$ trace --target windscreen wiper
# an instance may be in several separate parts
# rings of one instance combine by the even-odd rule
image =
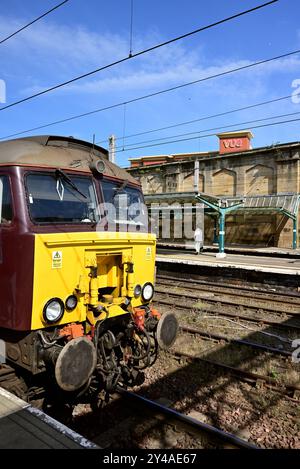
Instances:
[[[86,199],[87,199],[87,196],[81,192],[68,176],[60,169],[56,169],[55,173],[57,179],[60,178],[66,182],[78,193],[83,197]]]
[[[128,184],[128,180],[126,180],[128,179],[124,180],[121,186],[115,189],[111,200],[112,202],[114,199],[114,198],[116,195],[124,190]]]

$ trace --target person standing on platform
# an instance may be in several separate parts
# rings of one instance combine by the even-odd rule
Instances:
[[[194,237],[196,254],[199,255],[203,250],[203,231],[201,228],[197,227],[194,233]]]

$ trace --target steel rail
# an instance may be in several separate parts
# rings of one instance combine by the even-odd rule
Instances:
[[[215,302],[220,301],[230,304],[240,306],[244,306],[257,309],[264,310],[269,313],[286,314],[300,318],[300,304],[296,306],[296,310],[287,309],[283,309],[283,306],[276,304],[276,301],[271,300],[263,300],[252,296],[256,293],[253,292],[251,296],[247,296],[240,293],[231,293],[218,291],[208,287],[205,289],[197,289],[197,287],[192,287],[180,286],[175,284],[163,283],[165,282],[156,284],[156,291],[161,292],[160,288],[172,285],[172,288],[180,289],[187,292],[186,296],[195,299],[207,299]],[[210,293],[211,297],[206,297],[206,292]],[[269,303],[264,305],[263,301],[267,301]],[[198,293],[194,293],[195,290]],[[275,304],[272,306],[272,302]]]
[[[171,280],[183,283],[192,283],[196,285],[201,285],[209,287],[213,287],[225,289],[232,289],[240,291],[240,290],[248,292],[251,296],[259,294],[272,296],[273,300],[274,296],[287,297],[290,301],[275,299],[275,301],[281,301],[294,304],[294,300],[299,300],[300,305],[300,294],[293,292],[285,293],[287,292],[276,292],[265,289],[249,287],[243,285],[225,284],[219,285],[214,282],[210,282],[205,280],[201,280],[192,278],[179,277],[181,278],[167,275],[159,274],[156,276],[157,280],[163,279],[164,280]]]
[[[300,325],[294,324],[289,324],[271,320],[263,318],[255,318],[250,316],[246,316],[237,312],[236,313],[225,311],[221,311],[218,309],[212,309],[206,310],[203,306],[203,310],[210,314],[215,314],[226,317],[237,318],[251,322],[258,323],[264,323],[278,328],[292,330],[300,330]],[[157,293],[153,299],[157,303],[173,307],[173,308],[182,309],[186,310],[187,308],[192,309],[199,309],[192,303],[188,303],[182,304],[178,303],[177,298],[178,297],[182,298],[182,295],[173,293],[171,294],[159,292],[159,293],[169,297],[169,301],[158,297]],[[211,304],[217,303],[221,308],[223,302],[219,300],[217,301],[210,301],[206,298],[202,305],[206,303]],[[176,303],[170,301],[173,296]],[[228,307],[228,305],[224,301],[224,305]],[[248,308],[251,309],[251,307]]]
[[[247,346],[267,352],[277,354],[288,357],[291,357],[292,352],[287,351],[257,343],[245,340],[239,339],[235,339],[229,338],[223,335],[215,334],[206,332],[198,329],[183,325],[180,325],[180,329],[183,331],[198,335],[202,337],[218,341],[225,341],[233,344]]]
[[[230,373],[234,375],[247,381],[257,382],[261,382],[265,383],[265,386],[274,390],[293,400],[298,402],[298,396],[300,392],[300,385],[296,385],[282,384],[277,383],[275,379],[268,376],[258,374],[218,362],[202,357],[175,350],[172,354],[179,357],[184,357],[193,360],[200,361],[209,365],[216,367],[221,368]],[[292,393],[294,395],[289,397],[288,393]]]
[[[205,431],[218,438],[239,448],[248,449],[261,449],[254,444],[242,439],[231,433],[222,430],[218,428],[181,413],[171,408],[165,406],[135,393],[131,392],[119,387],[118,392],[126,397],[136,401],[144,405],[153,410],[168,416],[169,417],[182,422],[199,430]]]

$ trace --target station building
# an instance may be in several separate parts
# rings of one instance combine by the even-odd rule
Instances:
[[[239,209],[228,211],[226,218],[226,244],[241,245],[249,245],[286,248],[298,247],[299,239],[299,227],[298,223],[299,211],[300,177],[300,142],[283,143],[259,148],[252,148],[251,143],[253,136],[250,130],[218,134],[219,146],[218,151],[192,153],[145,156],[130,159],[129,172],[140,181],[148,204],[160,201],[173,201],[194,200],[196,193],[201,193],[206,200],[212,200],[217,205],[225,207],[240,203]],[[216,241],[218,226],[216,221],[219,215],[207,206],[205,212],[205,244],[211,244]]]

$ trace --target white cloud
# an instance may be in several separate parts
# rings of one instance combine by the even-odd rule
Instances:
[[[25,70],[33,69],[32,74],[25,77],[20,95],[25,96],[42,90],[47,87],[98,67],[105,65],[128,55],[128,37],[124,38],[120,35],[107,32],[94,33],[79,25],[71,27],[43,21],[7,42],[3,51],[12,59],[17,59]],[[66,94],[101,95],[111,92],[116,93],[130,92],[131,96],[154,91],[207,77],[249,64],[252,60],[226,57],[226,60],[206,58],[204,45],[190,47],[183,41],[159,49],[95,75],[62,88],[57,92]],[[257,96],[265,91],[272,73],[293,73],[297,76],[300,64],[300,56],[292,56],[233,74],[226,76],[230,79],[204,81],[200,87],[194,86],[187,88],[191,94],[203,90],[214,93],[215,96],[246,96]],[[135,38],[134,51],[142,50],[166,39],[155,31],[151,31],[141,38]],[[22,25],[25,21],[0,17],[0,26],[1,36],[4,37]],[[265,59],[258,55],[257,60]]]
[[[126,43],[119,35],[104,32],[100,34],[92,32],[81,26],[68,27],[49,22],[41,22],[19,34],[5,43],[7,48],[13,53],[16,53],[22,57],[20,50],[25,52],[28,57],[31,52],[35,54],[34,59],[45,57],[50,61],[62,63],[85,64],[91,62],[102,62],[104,63],[114,57],[122,57],[126,52]],[[24,24],[24,20],[18,20],[10,19],[0,16],[0,25],[1,37],[4,37]]]

